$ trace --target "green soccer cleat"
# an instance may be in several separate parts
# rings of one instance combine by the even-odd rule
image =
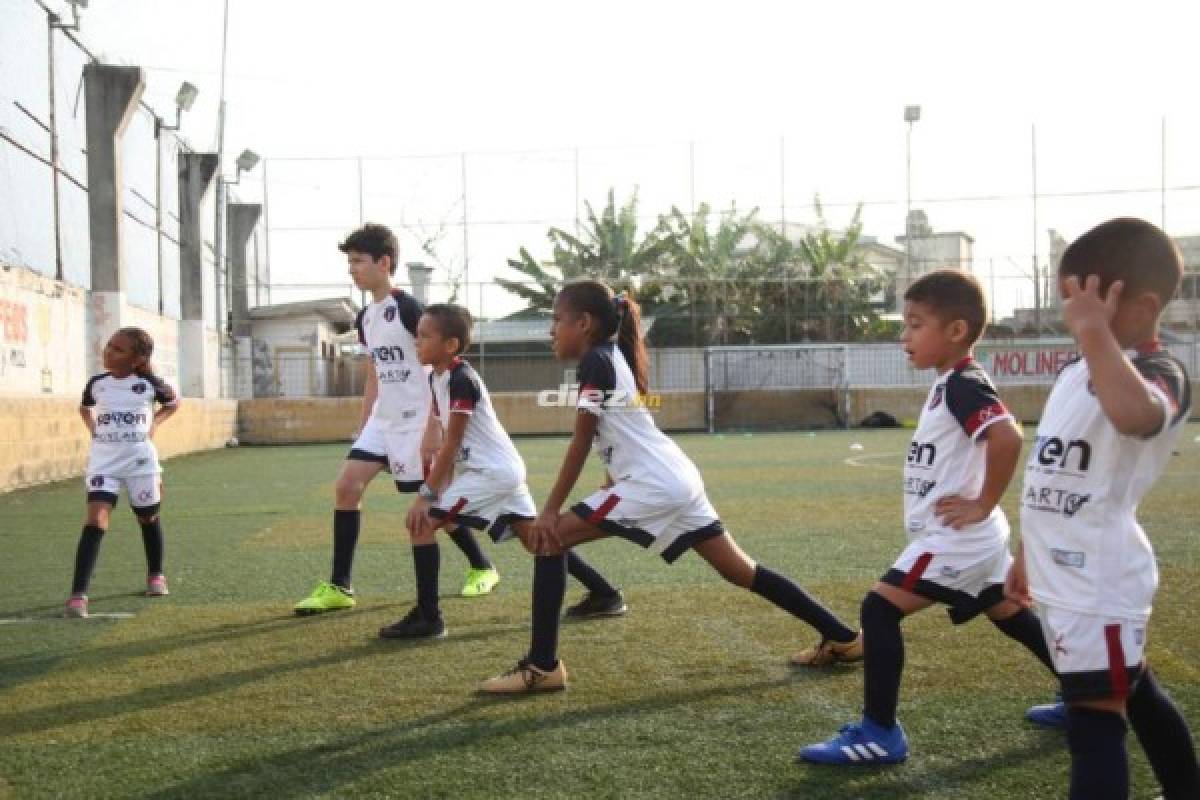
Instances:
[[[298,615],[312,615],[327,612],[353,608],[356,604],[352,592],[326,581],[321,581],[308,597],[296,604],[293,611]]]
[[[474,597],[489,594],[499,582],[500,576],[494,568],[485,569],[469,569],[460,594],[464,597]]]

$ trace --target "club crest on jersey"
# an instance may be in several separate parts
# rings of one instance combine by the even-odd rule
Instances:
[[[132,385],[131,390],[136,394],[143,394],[147,390],[147,386],[144,382],[139,382]]]
[[[395,320],[396,314],[396,310],[394,306],[389,306],[383,310],[383,316],[385,320],[390,323]]]
[[[944,397],[945,389],[945,384],[940,384],[935,387],[929,408],[931,410],[935,409],[941,404]]]

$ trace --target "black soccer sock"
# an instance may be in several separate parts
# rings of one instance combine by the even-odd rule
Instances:
[[[334,551],[331,583],[348,590],[352,587],[351,578],[353,561],[361,523],[361,513],[357,510],[334,510]]]
[[[434,619],[440,615],[438,592],[438,584],[440,564],[440,553],[438,544],[434,542],[430,544],[412,546],[417,594],[417,605],[425,619]]]
[[[1022,609],[1006,619],[991,621],[999,630],[1012,639],[1022,644],[1032,653],[1054,674],[1055,670],[1045,639],[1041,624],[1035,614],[1028,609]]]
[[[1180,709],[1161,688],[1148,666],[1128,700],[1127,709],[1130,723],[1155,773],[1166,800],[1186,799],[1191,800],[1200,797],[1200,775],[1192,736]]]
[[[561,610],[566,588],[566,557],[561,554],[553,556],[535,556],[532,599],[532,633],[528,659],[536,667],[544,671],[552,671],[558,664],[557,647]]]
[[[163,575],[164,538],[160,519],[156,518],[151,522],[139,522],[142,534],[144,548],[147,564],[148,575]]]
[[[94,569],[100,546],[105,530],[97,526],[91,525],[84,525],[77,548],[74,575],[72,585],[72,594],[86,594]]]
[[[493,565],[480,547],[473,532],[465,526],[460,526],[449,532],[449,536],[468,560],[472,569],[492,569]]]
[[[1127,726],[1119,713],[1069,705],[1067,715],[1067,739],[1071,757],[1069,800],[1127,800],[1129,793],[1129,770],[1125,739]]]
[[[899,691],[904,663],[905,651],[900,625],[904,615],[901,610],[884,597],[873,591],[867,594],[861,606],[864,650],[864,716],[888,730],[895,726]]]
[[[614,596],[619,592],[605,578],[572,549],[566,552],[566,568],[569,575],[581,583],[591,592],[608,597]]]
[[[824,638],[841,643],[853,641],[858,633],[846,626],[830,611],[806,593],[799,585],[787,578],[760,564],[756,568],[750,589],[757,594],[784,610],[806,622],[819,631]]]

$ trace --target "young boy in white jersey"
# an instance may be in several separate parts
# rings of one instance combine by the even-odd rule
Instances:
[[[177,393],[150,369],[153,341],[144,330],[132,327],[119,329],[109,340],[102,355],[105,372],[90,378],[83,392],[80,415],[92,438],[85,480],[87,491],[87,517],[77,548],[71,595],[65,606],[66,617],[88,617],[87,591],[111,513],[117,502],[119,489],[124,485],[131,508],[139,520],[147,563],[146,596],[164,596],[169,593],[163,570],[163,535],[159,514],[161,499],[161,468],[152,438],[158,427],[175,413],[179,405]]]
[[[1182,261],[1173,241],[1154,225],[1138,219],[1118,218],[1101,224],[1078,238],[1065,251],[1058,268],[1063,320],[1082,356],[1062,369],[1047,401],[1027,466],[1021,500],[1022,544],[1006,585],[1010,598],[1025,604],[1036,601],[1066,706],[1066,727],[1071,760],[1070,798],[1100,800],[1129,797],[1126,719],[1133,727],[1167,799],[1200,797],[1197,763],[1191,732],[1177,705],[1162,691],[1144,659],[1147,629],[1158,578],[1153,548],[1135,517],[1138,503],[1163,470],[1191,409],[1190,383],[1183,365],[1164,350],[1158,340],[1159,317],[1181,283]]]
[[[862,602],[861,619],[865,643],[863,720],[845,726],[831,740],[801,748],[799,759],[815,763],[854,765],[895,764],[907,759],[907,737],[896,717],[904,656],[901,620],[938,602],[947,605],[952,623],[962,624],[982,612],[1004,633],[1027,647],[1049,668],[1050,659],[1036,615],[1004,597],[1004,580],[1012,560],[1008,548],[1009,527],[1003,512],[997,505],[1011,479],[1020,454],[1022,435],[987,375],[973,357],[973,347],[987,323],[986,302],[980,285],[970,273],[948,269],[925,274],[906,291],[902,343],[913,367],[938,371],[924,405],[908,452],[903,477],[904,521],[910,544]]]
[[[407,525],[415,547],[431,547],[437,530],[462,526],[486,531],[497,544],[530,525],[537,512],[527,487],[524,462],[495,414],[487,389],[471,365],[460,356],[469,345],[472,322],[468,309],[452,304],[435,304],[425,308],[417,328],[416,347],[420,363],[433,368],[429,376],[433,414],[442,429],[441,445],[408,516]],[[438,576],[436,561],[418,560],[427,567],[416,575],[417,606],[402,619],[380,631],[382,638],[444,637],[446,630],[438,605]],[[570,572],[588,587],[593,604],[605,603],[605,612],[574,616],[615,616],[625,612],[622,595],[580,558],[573,556]]]
[[[347,257],[349,273],[357,288],[370,294],[373,301],[358,314],[356,321],[360,342],[367,350],[370,362],[367,366],[360,430],[335,483],[334,546],[331,580],[320,582],[310,595],[295,606],[295,614],[306,615],[352,608],[355,602],[351,581],[352,564],[361,525],[361,499],[369,482],[381,471],[389,470],[398,492],[414,493],[422,482],[427,454],[436,448],[436,423],[429,417],[429,392],[424,369],[417,360],[414,339],[422,307],[412,296],[391,285],[398,258],[398,243],[393,233],[384,225],[368,224],[351,233],[338,247]],[[489,593],[500,578],[468,529],[456,528],[450,535],[471,563],[462,594],[471,596]],[[428,558],[427,550],[414,551],[414,559]]]
[[[505,694],[564,689],[567,682],[567,671],[557,655],[559,615],[565,588],[565,551],[579,544],[615,534],[658,554],[670,564],[692,548],[729,582],[752,591],[819,630],[823,638],[838,646],[819,648],[832,660],[853,661],[861,657],[861,637],[792,581],[751,560],[726,531],[706,495],[703,481],[695,466],[672,440],[658,429],[641,399],[647,390],[647,360],[637,304],[596,281],[580,281],[566,285],[555,299],[551,336],[557,359],[579,361],[578,376],[581,385],[574,432],[555,484],[535,524],[517,532],[535,555],[531,650],[508,672],[480,684],[483,693]],[[563,514],[560,510],[575,485],[592,444],[607,470],[607,485]]]

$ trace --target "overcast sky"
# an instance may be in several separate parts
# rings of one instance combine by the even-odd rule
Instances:
[[[347,285],[335,240],[359,219],[358,156],[364,156],[363,215],[415,234],[449,223],[439,246],[448,263],[462,258],[461,152],[466,152],[471,281],[505,273],[504,260],[523,245],[544,256],[546,227],[573,223],[578,153],[580,198],[599,204],[610,185],[623,197],[638,185],[646,216],[695,202],[760,208],[763,218],[812,221],[811,199],[819,191],[835,224],[845,224],[855,202],[866,201],[866,233],[889,243],[903,230],[906,103],[923,106],[912,142],[913,198],[938,230],[964,230],[975,237],[976,269],[999,275],[998,306],[1032,296],[1025,282],[1007,278],[1027,269],[1034,249],[1031,126],[1037,126],[1037,181],[1040,194],[1085,193],[1039,200],[1037,248],[1045,258],[1047,227],[1074,236],[1107,216],[1127,212],[1161,222],[1161,120],[1166,117],[1166,186],[1200,187],[1200,113],[1195,104],[1196,3],[1011,2],[1000,5],[956,2],[528,2],[412,2],[231,0],[228,44],[226,153],[229,161],[247,146],[269,159],[273,281]],[[222,26],[222,0],[90,0],[81,37],[111,62],[143,65],[149,74],[145,99],[169,117],[177,85],[186,78],[202,91],[182,130],[197,149],[215,148]],[[1200,190],[1178,189],[1167,193],[1166,227],[1173,234],[1200,233]],[[489,316],[512,309],[491,292],[483,298]],[[244,198],[257,200],[261,170],[244,180]],[[345,161],[283,161],[317,156],[350,158]],[[418,256],[407,233],[405,257]],[[450,153],[448,158],[399,158]]]

